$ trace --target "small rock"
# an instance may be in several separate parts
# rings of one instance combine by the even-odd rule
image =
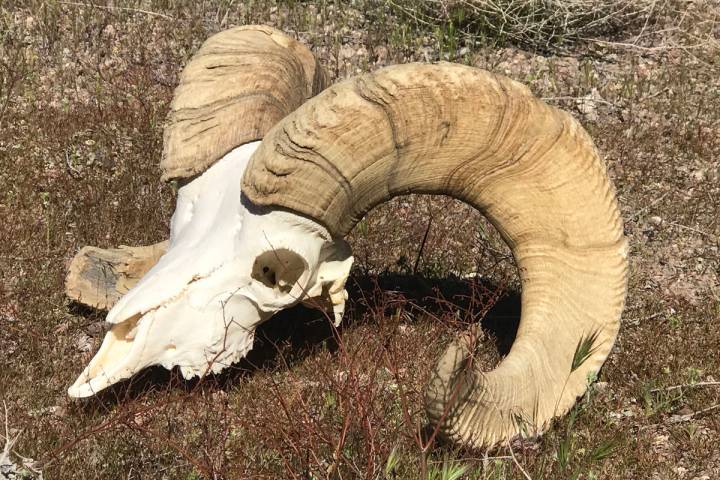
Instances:
[[[597,121],[599,117],[597,111],[598,103],[603,100],[597,89],[593,88],[590,94],[576,100],[576,106],[579,112],[583,114],[588,121]]]
[[[607,390],[608,386],[608,382],[596,382],[594,385],[594,389],[598,392],[604,392]]]
[[[63,406],[56,405],[48,408],[49,413],[57,417],[64,418],[67,414],[67,409]]]
[[[651,216],[650,218],[649,216],[648,222],[653,225],[658,226],[662,224],[663,220],[660,216]]]
[[[707,175],[705,170],[698,170],[694,172],[693,172],[692,176],[694,180],[698,182],[702,182],[706,179],[706,175]]]
[[[398,325],[398,330],[401,335],[412,333],[412,328],[409,326],[405,324],[402,324]]]
[[[109,38],[114,38],[116,34],[116,30],[114,26],[112,24],[108,24],[103,30],[103,35]]]
[[[690,415],[694,412],[687,406],[683,406],[680,410],[677,411],[677,414],[682,415],[680,416]]]

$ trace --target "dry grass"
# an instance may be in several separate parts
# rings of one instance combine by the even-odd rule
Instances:
[[[17,438],[11,457],[19,465],[20,455],[38,460],[46,478],[442,478],[521,479],[527,478],[712,479],[720,477],[720,416],[714,407],[720,402],[720,333],[720,159],[719,11],[713,2],[659,2],[650,22],[632,23],[590,43],[564,42],[562,53],[541,57],[491,35],[468,37],[471,29],[451,36],[441,10],[439,28],[426,28],[388,2],[360,0],[350,7],[339,2],[248,1],[182,2],[157,0],[88,7],[75,2],[29,1],[0,5],[0,337],[0,397],[8,407],[8,437]],[[297,308],[264,324],[254,354],[228,373],[194,382],[183,382],[176,373],[153,369],[89,402],[69,401],[64,392],[100,343],[103,315],[68,303],[61,293],[66,263],[82,245],[150,244],[165,237],[174,202],[173,187],[158,182],[162,124],[180,67],[209,34],[233,24],[266,22],[295,33],[312,47],[333,76],[338,78],[392,63],[450,58],[505,74],[529,84],[536,94],[577,115],[596,140],[616,184],[632,249],[629,300],[619,340],[598,381],[572,412],[538,440],[518,442],[487,452],[458,451],[429,440],[421,399],[430,366],[451,337],[483,318],[477,359],[490,368],[508,348],[519,313],[515,268],[504,244],[476,212],[450,199],[415,196],[399,198],[373,211],[350,236],[358,262],[351,278],[351,305],[340,332],[316,311]],[[421,257],[418,247],[428,232]]]
[[[563,48],[579,40],[625,32],[632,27],[649,23],[659,8],[656,0],[561,0],[539,1],[517,0],[415,0],[407,2],[390,1],[391,5],[419,27],[432,29],[451,42],[460,40],[466,43],[474,44],[478,42],[495,45],[509,42],[531,50],[546,52]]]

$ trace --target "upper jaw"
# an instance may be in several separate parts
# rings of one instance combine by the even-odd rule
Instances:
[[[100,349],[78,378],[68,389],[68,395],[77,398],[83,398],[91,396],[117,382],[130,377],[138,370],[137,366],[140,361],[140,356],[152,320],[148,318],[142,319],[136,316],[123,322],[115,324],[106,334]],[[148,316],[152,316],[152,311]]]
[[[184,378],[201,377],[209,373],[216,373],[244,357],[252,347],[255,327],[270,316],[257,309],[255,303],[245,296],[228,294],[216,295],[204,304],[194,304],[184,298],[172,304],[160,306],[142,315],[137,315],[113,325],[105,337],[99,351],[68,391],[71,397],[88,397],[122,380],[128,379],[146,367],[158,364],[168,369],[178,367]]]

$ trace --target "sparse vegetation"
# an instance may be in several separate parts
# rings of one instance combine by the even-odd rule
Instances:
[[[26,0],[0,2],[0,395],[8,411],[0,444],[12,446],[7,456],[29,478],[41,470],[46,478],[208,478],[665,479],[709,480],[720,477],[720,346],[720,84],[720,9],[715,1],[622,2],[618,0],[557,2],[564,5],[614,8],[604,24],[559,14],[552,1],[307,1],[273,0],[188,2],[163,0],[98,3]],[[577,116],[593,136],[615,182],[632,250],[628,302],[619,339],[598,380],[567,417],[557,422],[540,439],[517,441],[488,452],[458,451],[438,441],[425,427],[422,396],[430,367],[450,339],[482,319],[474,361],[491,369],[511,345],[519,312],[518,282],[512,258],[496,232],[472,209],[448,198],[402,197],[375,209],[351,234],[356,263],[350,283],[352,301],[340,332],[321,313],[299,307],[275,318],[261,329],[253,354],[230,372],[188,383],[174,372],[153,369],[91,401],[70,401],[64,392],[101,341],[103,314],[71,304],[62,296],[66,262],[84,245],[150,244],[165,238],[174,205],[174,186],[160,183],[158,166],[164,118],[182,65],[211,32],[244,23],[267,23],[291,32],[310,45],[334,79],[394,63],[448,59],[482,67],[524,82],[539,96]],[[590,331],[575,355],[579,363],[594,346]],[[513,13],[501,22],[480,8]]]
[[[539,1],[517,0],[413,0],[404,2],[390,0],[391,7],[417,29],[433,31],[439,40],[442,52],[446,46],[448,53],[454,52],[461,43],[467,46],[480,44],[497,46],[509,42],[530,50],[544,52],[561,49],[580,40],[588,40],[600,35],[610,35],[627,31],[631,27],[646,25],[653,20],[653,15],[659,7],[656,1],[650,0],[631,1],[627,0],[561,0]]]

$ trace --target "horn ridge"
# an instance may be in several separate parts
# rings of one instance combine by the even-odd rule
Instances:
[[[277,122],[328,85],[327,75],[308,48],[279,31],[267,26],[242,26],[220,32],[207,39],[183,70],[171,104],[164,133],[161,165],[163,180],[188,178],[201,173],[233,149],[243,144],[261,139]]]

